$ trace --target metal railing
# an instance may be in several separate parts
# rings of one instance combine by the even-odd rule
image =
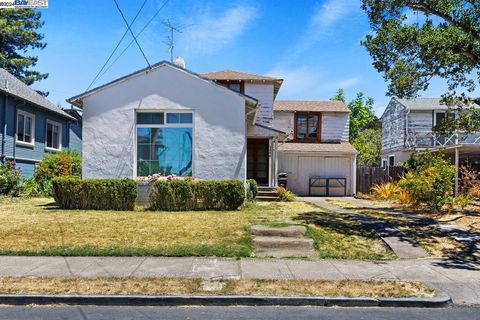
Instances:
[[[465,145],[466,144],[471,145],[476,144],[480,144],[480,132],[470,133],[454,133],[450,135],[443,135],[430,131],[418,131],[416,132],[410,132],[407,136],[405,143],[405,148],[429,148],[446,147],[461,144]]]

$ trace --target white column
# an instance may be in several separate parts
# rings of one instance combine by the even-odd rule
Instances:
[[[352,194],[354,195],[356,192],[356,184],[357,166],[357,155],[354,155],[353,162],[352,179]]]
[[[278,159],[279,155],[278,150],[278,138],[279,137],[275,138],[275,163],[274,180],[274,186],[277,187],[278,187]]]
[[[458,195],[459,183],[459,149],[457,146],[455,149],[455,195]]]

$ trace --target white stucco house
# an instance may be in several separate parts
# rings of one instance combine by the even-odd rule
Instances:
[[[288,188],[301,195],[327,194],[328,186],[322,186],[329,181],[318,180],[313,188],[309,186],[311,178],[331,179],[330,194],[334,195],[340,191],[349,195],[355,191],[355,165],[356,151],[348,142],[348,110],[343,103],[327,101],[275,101],[282,84],[282,79],[230,70],[198,74],[166,61],[148,67],[68,99],[68,102],[83,109],[83,178],[139,177],[156,173],[180,175],[209,180],[232,179],[245,180],[251,178],[256,179],[259,185],[273,187],[278,185],[278,172],[286,172],[289,176]]]

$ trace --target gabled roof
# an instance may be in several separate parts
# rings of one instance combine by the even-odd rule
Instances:
[[[288,153],[319,152],[335,152],[345,154],[357,154],[356,149],[349,143],[343,141],[339,143],[284,143],[279,145],[279,151]]]
[[[221,70],[219,71],[210,72],[206,73],[203,73],[202,76],[211,80],[216,81],[242,81],[247,82],[245,81],[258,82],[266,82],[273,83],[274,87],[274,96],[276,96],[283,82],[283,79],[267,76],[260,75],[252,73],[243,72],[235,70]]]
[[[276,100],[274,103],[274,111],[293,112],[299,111],[300,112],[307,112],[311,111],[318,112],[337,112],[348,113],[350,112],[344,102],[338,101],[333,101],[327,100],[323,101],[317,100]]]
[[[167,66],[188,74],[199,79],[200,80],[208,82],[212,85],[217,86],[223,90],[227,90],[240,96],[244,99],[251,104],[256,105],[258,104],[258,100],[254,98],[244,94],[238,92],[216,83],[215,82],[189,70],[178,66],[174,64],[164,60],[152,65],[149,67],[141,69],[105,84],[92,89],[70,98],[66,100],[68,102],[78,107],[82,108],[82,100],[86,97],[94,94],[99,91],[135,77],[145,73],[145,74],[161,67]]]
[[[77,120],[68,114],[51,102],[35,91],[4,69],[0,67],[0,92],[3,92],[7,94],[23,100],[39,107],[46,110],[71,120]]]

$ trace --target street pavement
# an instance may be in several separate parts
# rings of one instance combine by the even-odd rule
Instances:
[[[239,320],[243,319],[282,320],[326,319],[345,320],[375,320],[379,319],[398,320],[415,320],[419,319],[426,320],[447,320],[451,319],[460,320],[475,320],[480,319],[480,308],[470,307],[460,307],[433,309],[417,308],[355,308],[311,307],[135,307],[85,306],[45,306],[39,307],[33,306],[8,306],[0,308],[0,320],[8,319],[23,320],[53,320],[57,319],[88,320],[158,319],[173,320],[183,320],[187,319],[204,320]]]

